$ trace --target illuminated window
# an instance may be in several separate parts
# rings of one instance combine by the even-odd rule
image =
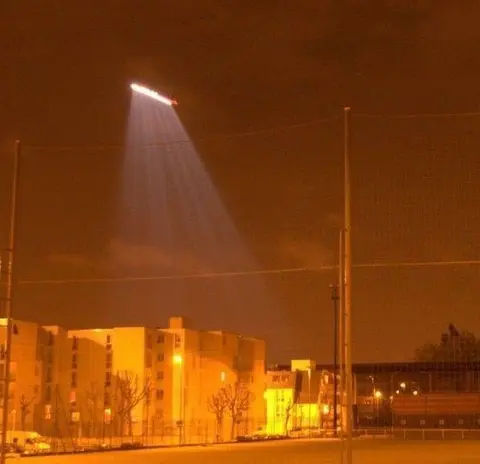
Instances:
[[[426,424],[426,420],[424,419],[420,419],[419,423],[420,423],[421,426],[424,426]]]
[[[44,416],[46,420],[50,420],[52,417],[52,408],[51,404],[46,404],[45,407],[44,412]]]
[[[105,408],[104,413],[104,423],[106,424],[110,424],[111,422],[112,413],[111,408]]]
[[[80,412],[76,411],[72,411],[71,416],[71,420],[72,422],[77,423],[80,421]]]
[[[443,419],[439,419],[439,425],[443,425],[442,426],[445,424],[445,420]]]

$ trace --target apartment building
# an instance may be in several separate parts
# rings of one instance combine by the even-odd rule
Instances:
[[[266,374],[266,387],[264,396],[266,405],[266,433],[270,435],[289,435],[295,433],[302,435],[316,434],[329,428],[330,417],[332,413],[332,390],[331,386],[332,380],[331,376],[327,371],[317,370],[315,360],[292,360],[290,368],[284,367],[269,370]]]
[[[100,329],[67,330],[56,326],[42,326],[29,322],[15,321],[13,338],[10,427],[33,429],[50,436],[58,436],[68,440],[95,436],[106,440],[121,436],[132,436],[146,441],[155,439],[173,443],[213,441],[235,429],[236,434],[250,433],[264,425],[264,392],[265,345],[262,340],[220,331],[202,331],[191,329],[182,317],[172,317],[167,328],[123,327]],[[216,418],[209,406],[209,399],[223,387],[241,382],[250,392],[248,408],[237,419],[232,429],[230,417],[225,413],[224,429],[219,434]],[[31,413],[21,419],[18,412],[27,398]],[[0,343],[4,343],[5,333],[0,331]]]

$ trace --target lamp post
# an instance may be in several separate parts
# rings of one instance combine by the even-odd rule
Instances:
[[[5,349],[4,370],[3,381],[4,379],[3,391],[2,434],[0,456],[0,463],[5,464],[6,460],[6,450],[8,422],[9,385],[10,377],[10,369],[12,341],[12,310],[14,275],[15,232],[17,219],[17,195],[19,172],[19,162],[21,145],[19,139],[15,143],[15,148],[13,164],[13,172],[11,188],[10,205],[10,219],[7,254],[7,276],[5,302],[6,334]]]
[[[339,298],[338,289],[338,285],[334,284],[330,285],[331,291],[331,298],[333,303],[334,319],[334,326],[333,331],[334,337],[333,348],[333,381],[334,385],[333,400],[333,429],[335,436],[337,433],[337,405],[338,383],[338,360],[337,362],[338,354],[337,355],[338,347],[338,342],[337,337],[338,333],[338,304]]]
[[[183,359],[182,355],[178,353],[173,355],[173,364],[177,367],[178,371],[179,387],[179,414],[177,423],[179,428],[179,445],[183,443],[184,427],[185,427],[184,420],[184,398],[183,375]]]
[[[353,417],[352,382],[352,357],[351,334],[351,292],[352,288],[351,279],[352,260],[351,241],[351,200],[350,177],[350,125],[351,107],[344,107],[344,233],[343,238],[344,242],[344,335],[345,339],[344,343],[345,369],[344,367],[346,402],[345,427],[346,435],[346,464],[352,464],[352,439]]]

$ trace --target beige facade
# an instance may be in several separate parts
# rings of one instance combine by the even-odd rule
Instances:
[[[267,378],[264,396],[266,407],[266,433],[272,435],[287,435],[310,436],[322,434],[331,428],[331,419],[333,415],[332,404],[332,379],[331,374],[324,370],[317,370],[315,360],[292,360],[290,370],[273,370],[267,371],[266,378]]]
[[[264,425],[265,345],[262,340],[219,331],[201,331],[188,328],[182,318],[171,318],[168,328],[122,327],[105,329],[67,330],[54,326],[40,326],[34,323],[15,321],[15,333],[13,338],[10,427],[34,430],[49,436],[59,436],[66,440],[94,437],[104,440],[133,436],[144,441],[162,440],[171,443],[212,441],[219,438],[228,438],[231,431],[238,435],[252,432]],[[250,392],[249,403],[232,428],[231,419],[226,412],[220,434],[215,416],[208,406],[209,399],[223,387],[241,382]],[[21,401],[30,401],[31,413],[20,417]],[[0,334],[0,342],[5,340],[5,329]]]

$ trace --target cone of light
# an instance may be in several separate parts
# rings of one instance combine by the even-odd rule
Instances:
[[[136,92],[147,96],[155,100],[165,104],[169,106],[177,105],[176,100],[171,99],[164,96],[155,91],[143,86],[136,83],[131,83],[130,86],[131,89]]]

